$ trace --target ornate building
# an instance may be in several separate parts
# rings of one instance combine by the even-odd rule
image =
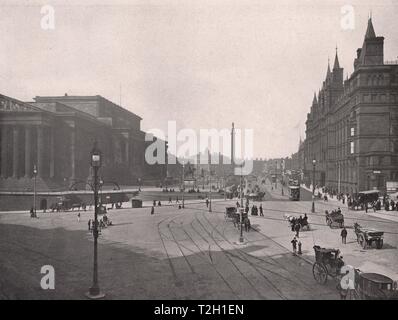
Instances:
[[[82,96],[36,97],[33,102],[26,103],[0,94],[0,123],[1,133],[0,140],[0,188],[7,191],[16,190],[32,190],[33,167],[37,167],[37,185],[39,190],[47,190],[64,189],[80,181],[84,182],[91,177],[90,168],[89,153],[96,139],[104,157],[101,175],[105,182],[112,181],[121,184],[137,184],[137,178],[163,180],[166,175],[165,165],[147,165],[144,156],[146,147],[150,142],[145,142],[145,134],[140,128],[141,118],[100,96]]]
[[[385,190],[387,181],[398,181],[398,62],[384,62],[384,38],[376,36],[371,19],[369,20],[362,48],[357,49],[357,55],[354,61],[354,70],[350,77],[343,81],[343,70],[340,66],[337,51],[334,62],[333,69],[328,65],[326,76],[318,95],[314,94],[311,110],[307,115],[306,128],[306,139],[304,143],[304,169],[307,182],[312,180],[313,159],[316,159],[316,184],[320,186],[328,186],[338,191],[351,193],[369,189]]]

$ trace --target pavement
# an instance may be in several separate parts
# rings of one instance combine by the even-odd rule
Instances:
[[[398,222],[398,211],[387,211],[384,209],[378,210],[375,212],[371,210],[373,209],[368,209],[368,211],[366,214],[365,210],[358,210],[359,212],[364,213],[367,215],[392,221],[397,222]],[[347,202],[344,204],[335,197],[331,198],[332,197],[328,197],[328,201],[335,203],[340,207],[348,208]],[[304,184],[300,186],[302,187],[301,188],[307,191],[312,193],[312,188],[307,188]],[[315,191],[316,195],[317,194],[319,190],[323,196],[323,194],[320,189],[315,189]]]
[[[398,247],[398,224],[393,214],[386,214],[379,211],[377,213],[361,211],[353,211],[344,206],[338,200],[325,202],[322,200],[315,200],[315,206],[316,210],[315,214],[311,214],[311,207],[312,201],[300,201],[296,203],[294,211],[292,212],[287,202],[279,202],[279,214],[270,211],[269,214],[279,222],[270,221],[266,218],[262,223],[261,218],[255,217],[250,218],[258,222],[264,232],[268,235],[276,238],[278,242],[282,243],[288,248],[295,233],[290,231],[290,234],[283,231],[277,226],[285,213],[297,216],[303,215],[304,213],[308,214],[311,231],[302,231],[299,238],[302,243],[303,252],[308,255],[304,257],[313,263],[315,257],[313,250],[313,245],[319,245],[322,247],[335,248],[340,249],[346,263],[360,269],[365,272],[373,272],[385,274],[393,279],[398,280],[398,254],[396,250]],[[353,227],[355,221],[366,227],[371,227],[385,232],[384,237],[384,245],[380,251],[374,247],[364,250],[360,246],[357,242]],[[331,228],[326,225],[325,220],[324,211],[327,210],[335,209],[340,206],[345,218],[345,223],[348,233],[346,245],[341,244],[340,228]],[[279,196],[281,190],[270,190],[270,186],[268,186],[269,193],[274,197],[274,193]],[[303,196],[307,198],[311,196],[310,190],[303,190],[309,193]],[[288,228],[288,222],[285,220],[286,228]]]
[[[157,207],[153,216],[147,208],[110,210],[108,215],[115,225],[102,230],[99,240],[99,272],[100,286],[107,295],[105,299],[338,299],[334,281],[330,279],[326,286],[317,285],[312,274],[312,264],[314,260],[313,244],[341,249],[345,262],[364,271],[381,273],[398,280],[398,224],[393,221],[342,208],[346,223],[350,228],[356,220],[364,225],[385,231],[385,244],[383,249],[370,248],[365,251],[357,244],[353,230],[348,228],[347,245],[341,244],[340,229],[332,229],[325,225],[324,211],[337,207],[340,203],[316,201],[316,212],[311,214],[311,193],[302,190],[302,201],[289,201],[286,193],[282,197],[280,186],[274,191],[266,184],[267,193],[263,203],[264,217],[250,216],[252,231],[243,233],[245,242],[239,244],[239,231],[224,216],[225,206],[234,205],[237,199],[226,201],[221,199],[213,202],[213,212],[209,213],[203,201],[186,202],[186,208],[179,210],[176,205]],[[12,212],[0,212],[0,299],[84,299],[84,294],[91,285],[92,273],[92,235],[88,230],[87,221],[93,218],[93,211],[81,212],[81,220],[77,221],[77,212],[39,213],[39,219],[32,219],[26,211],[16,214]],[[299,233],[303,252],[301,256],[293,255],[290,242],[294,235],[284,217],[287,214],[299,215],[308,214],[311,230]],[[40,286],[41,275],[40,270],[43,265],[53,265],[56,273],[56,290],[42,290]]]

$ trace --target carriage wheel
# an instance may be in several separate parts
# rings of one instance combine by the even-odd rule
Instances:
[[[349,300],[360,300],[360,297],[357,291],[355,290],[357,289],[353,289],[349,290],[349,291],[347,295],[347,298],[349,298]]]
[[[383,239],[380,239],[379,241],[378,239],[376,243],[377,249],[381,249],[383,246]]]
[[[313,266],[313,274],[314,278],[318,283],[323,285],[326,284],[327,280],[327,270],[325,266],[324,265],[317,262],[315,262]]]

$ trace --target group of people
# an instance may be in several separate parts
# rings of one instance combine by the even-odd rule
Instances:
[[[261,215],[259,216],[264,216],[263,212],[263,208],[261,203],[259,207],[258,207],[255,205],[254,204],[251,208],[251,215],[256,216]],[[248,205],[246,208],[247,208],[246,210],[248,209]]]
[[[113,225],[112,221],[110,220],[106,214],[104,214],[102,218],[98,221],[97,219],[97,223],[98,231],[101,232],[101,229],[108,227]],[[95,226],[95,220],[89,219],[88,222],[88,230],[92,232],[94,230]],[[78,213],[78,221],[80,221],[80,213]]]
[[[33,207],[31,207],[30,212],[30,217],[33,218],[38,218],[36,211]]]
[[[384,208],[384,210],[387,211],[398,211],[398,201],[396,202],[392,199],[383,198],[383,205],[380,199],[379,199],[370,203],[366,203],[365,206],[365,211],[367,212],[369,208],[373,209],[374,213],[375,212],[382,209],[383,206]]]

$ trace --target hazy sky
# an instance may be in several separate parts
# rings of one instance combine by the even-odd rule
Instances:
[[[239,128],[253,128],[255,133],[254,156],[266,158],[289,155],[297,150],[299,135],[304,137],[306,116],[311,104],[314,90],[318,91],[326,73],[328,57],[333,65],[336,44],[345,75],[350,74],[357,48],[362,46],[370,9],[376,34],[385,36],[385,60],[398,59],[398,1],[264,1],[202,1],[99,1],[33,1],[0,0],[0,93],[29,102],[35,95],[101,95],[119,104],[120,84],[122,88],[122,106],[142,117],[142,129],[147,130],[153,128],[167,129],[167,120],[176,120],[178,128],[230,128],[232,121]],[[43,30],[40,25],[43,16],[40,12],[41,5],[51,4],[55,11],[55,30]],[[352,31],[341,28],[341,8],[344,4],[354,6],[355,27]]]

